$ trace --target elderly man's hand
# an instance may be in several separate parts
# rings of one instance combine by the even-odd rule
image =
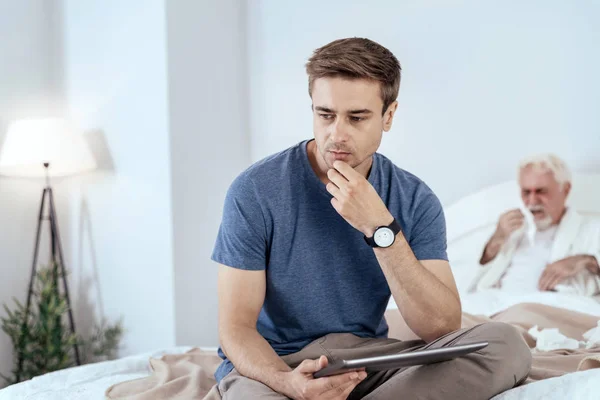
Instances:
[[[524,216],[520,209],[514,209],[506,212],[500,216],[496,229],[494,233],[486,245],[480,260],[480,264],[484,265],[496,257],[501,248],[512,233],[523,226],[524,222]]]
[[[496,237],[503,242],[515,231],[523,226],[524,220],[524,215],[520,209],[514,209],[506,212],[500,216],[497,226],[495,234]]]
[[[553,290],[555,286],[565,279],[575,275],[586,268],[587,261],[586,256],[571,256],[547,265],[540,278],[538,286],[541,291],[546,291]]]

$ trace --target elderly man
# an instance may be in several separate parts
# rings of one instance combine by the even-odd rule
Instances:
[[[600,292],[600,222],[585,218],[575,210],[566,206],[566,201],[571,188],[571,175],[565,163],[553,154],[543,154],[531,157],[522,161],[519,167],[519,183],[521,190],[521,197],[525,207],[508,211],[500,217],[495,231],[485,247],[479,263],[483,266],[471,287],[472,291],[481,290],[494,287],[509,291],[524,292],[539,291],[559,291],[591,296],[596,295]]]

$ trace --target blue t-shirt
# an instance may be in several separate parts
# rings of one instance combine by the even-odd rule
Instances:
[[[330,333],[352,333],[361,337],[387,337],[388,328],[384,315],[391,292],[372,248],[364,241],[363,234],[345,221],[330,204],[331,196],[310,165],[306,148],[307,140],[256,163],[235,179],[226,196],[222,220],[212,257],[214,261],[230,267],[247,270],[266,270],[266,289],[265,300],[257,322],[257,330],[280,356],[299,351],[312,341]],[[417,177],[397,167],[383,155],[375,153],[368,179],[399,224],[417,259],[447,259],[445,220],[440,202],[431,189]],[[218,382],[234,368],[219,348],[219,354],[224,361],[214,374]]]

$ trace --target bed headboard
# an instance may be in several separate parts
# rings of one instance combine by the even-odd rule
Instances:
[[[516,180],[488,187],[467,196],[444,208],[447,226],[448,254],[459,289],[464,289],[468,280],[474,276],[478,261],[485,244],[495,229],[500,214],[509,209],[518,207],[520,203],[520,190]],[[600,174],[574,174],[572,181],[572,188],[568,200],[568,204],[576,209],[582,214],[594,217],[600,218]]]

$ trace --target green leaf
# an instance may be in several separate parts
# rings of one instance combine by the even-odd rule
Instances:
[[[17,373],[22,381],[48,372],[69,367],[75,365],[73,345],[79,345],[81,359],[87,362],[94,362],[96,357],[105,356],[109,359],[116,356],[119,344],[123,333],[122,320],[113,325],[106,325],[104,321],[94,329],[94,333],[88,338],[84,338],[71,332],[67,323],[68,304],[58,285],[63,273],[54,262],[50,267],[39,268],[34,281],[30,307],[27,313],[24,306],[14,298],[14,307],[10,308],[4,303],[5,317],[1,317],[2,329],[11,339],[13,347],[13,360],[12,377],[2,377],[8,382],[15,383]],[[20,372],[18,366],[19,355],[23,361]]]

